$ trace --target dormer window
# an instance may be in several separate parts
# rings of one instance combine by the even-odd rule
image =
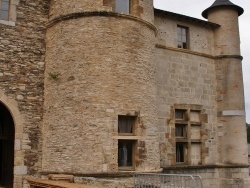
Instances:
[[[115,8],[115,12],[119,13],[130,14],[130,0],[116,0]]]
[[[9,18],[9,12],[10,4],[10,0],[1,0],[0,7],[0,20],[8,20]]]

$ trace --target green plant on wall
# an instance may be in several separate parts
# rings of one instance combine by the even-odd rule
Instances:
[[[49,72],[48,74],[51,79],[56,80],[59,78],[60,74],[61,73],[55,72]]]

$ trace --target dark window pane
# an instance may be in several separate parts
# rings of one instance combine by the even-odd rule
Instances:
[[[118,140],[118,166],[121,167],[129,167],[133,166],[133,145],[134,141],[120,140]]]
[[[132,116],[118,116],[118,133],[124,133],[131,134],[133,133],[133,129],[135,125],[136,117]]]
[[[183,143],[176,143],[176,161],[177,163],[184,162],[185,162],[184,152],[185,146],[185,144]]]
[[[8,11],[1,11],[0,14],[0,19],[4,20],[8,20]]]
[[[175,110],[175,119],[184,119],[185,117],[185,112],[187,111],[183,110]]]
[[[115,7],[116,11],[116,12],[121,13],[129,14],[130,12],[130,0],[116,0],[116,9]]]
[[[187,49],[187,43],[183,43],[183,48],[186,49]]]
[[[175,136],[178,137],[184,137],[182,138],[186,137],[186,125],[178,124],[176,124],[175,129]]]
[[[1,5],[1,10],[6,10],[6,12],[9,8],[9,2],[2,2]]]

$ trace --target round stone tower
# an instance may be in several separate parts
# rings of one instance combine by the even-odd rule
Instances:
[[[50,15],[50,21],[47,26],[46,41],[45,96],[43,138],[43,161],[42,165],[44,173],[49,172],[79,174],[107,173],[128,170],[143,171],[158,170],[160,166],[157,129],[156,106],[155,59],[155,39],[156,29],[153,23],[154,17],[152,0],[67,0],[61,1],[51,0]]]
[[[215,46],[214,50],[216,59],[216,64],[217,84],[218,116],[220,124],[218,126],[218,131],[224,134],[220,138],[219,151],[220,157],[219,162],[225,164],[236,165],[247,165],[247,146],[246,127],[243,84],[242,73],[242,57],[240,53],[240,40],[239,33],[238,18],[244,11],[242,8],[234,4],[228,0],[216,0],[214,4],[202,13],[203,17],[208,18],[208,21],[216,23],[220,25],[215,31]]]

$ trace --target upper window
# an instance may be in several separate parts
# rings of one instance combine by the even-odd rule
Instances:
[[[0,7],[0,19],[3,20],[8,20],[9,18],[10,1],[11,0],[1,0]]]
[[[177,110],[179,109],[175,110],[175,119],[185,120],[185,114],[188,112],[185,110]]]
[[[134,130],[136,119],[136,117],[134,116],[125,116],[119,115],[118,118],[118,131],[119,135],[134,135]]]
[[[116,0],[115,3],[116,1],[115,6],[115,12],[120,13],[129,14],[130,12],[130,0]]]
[[[11,26],[15,26],[16,18],[17,14],[16,9],[17,11],[17,6],[19,3],[19,1],[17,0],[0,0],[0,24],[8,25]]]
[[[178,37],[177,41],[178,45],[176,46],[179,48],[188,49],[188,29],[187,27],[177,26],[177,39]]]

